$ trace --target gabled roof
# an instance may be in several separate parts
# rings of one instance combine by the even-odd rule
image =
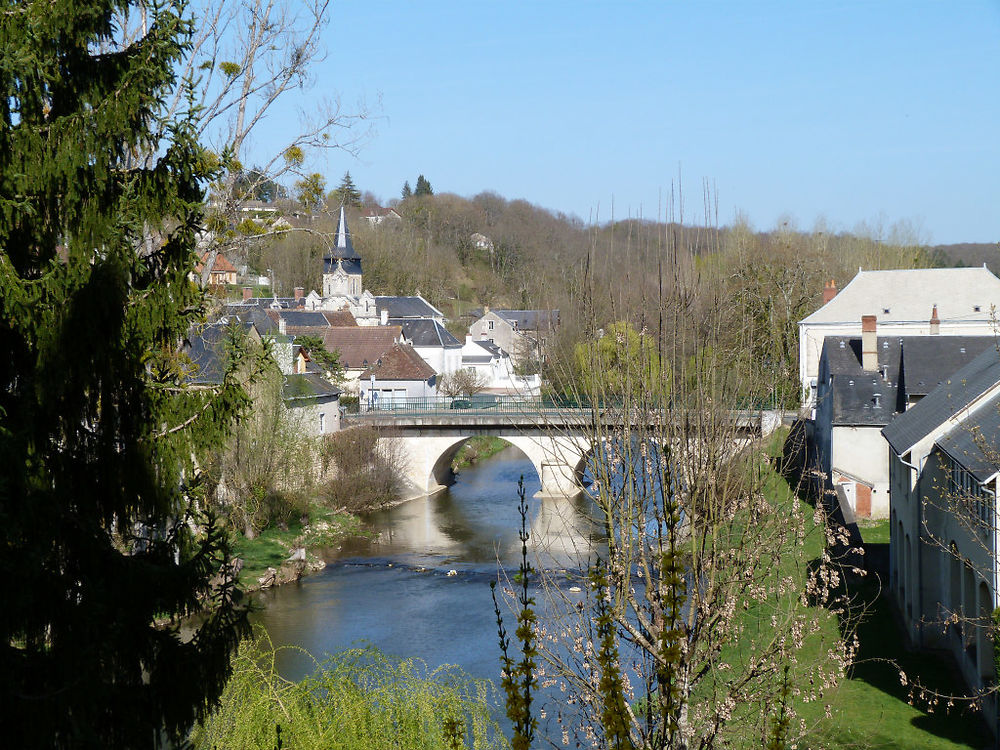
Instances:
[[[937,304],[940,321],[973,320],[988,322],[991,318],[991,304],[1000,308],[1000,280],[985,268],[949,268],[867,271],[861,271],[829,302],[800,322],[804,323],[858,323],[862,315],[876,315],[880,323],[929,321],[933,305]]]
[[[996,348],[990,346],[968,364],[956,371],[911,408],[901,414],[881,431],[897,454],[902,455],[945,423],[956,414],[968,406],[1000,381],[1000,357]]]
[[[376,381],[426,381],[437,374],[416,352],[412,347],[406,344],[395,344],[392,348],[383,354],[380,358],[361,374],[361,379],[364,380],[374,375]]]
[[[236,269],[222,253],[218,253],[212,267],[212,272],[221,273],[236,273]],[[210,251],[207,251],[201,255],[199,263],[197,263],[195,268],[196,272],[200,274],[204,270],[204,265],[210,255]]]
[[[359,370],[376,361],[400,339],[402,329],[398,326],[355,326],[351,327],[333,327],[323,330],[321,334],[326,349],[331,352],[339,352],[341,365],[346,369]]]
[[[325,311],[322,313],[327,320],[330,326],[357,326],[357,322],[354,316],[347,308],[335,311]]]
[[[404,337],[415,347],[461,348],[463,344],[435,319],[421,318],[390,318],[388,323],[402,327]]]
[[[485,312],[481,309],[475,309],[468,314],[476,321],[486,314],[492,313],[508,323],[515,329],[533,331],[553,327],[559,324],[560,317],[559,310],[504,310],[491,308]]]
[[[389,318],[426,318],[443,317],[443,313],[428,302],[421,295],[415,296],[375,296],[377,311],[387,310]]]
[[[276,321],[283,319],[288,327],[305,328],[326,328],[330,326],[329,322],[322,312],[318,311],[286,310],[268,310],[267,315]]]
[[[969,417],[956,426],[936,443],[941,450],[964,467],[980,482],[984,482],[996,474],[1000,468],[998,461],[1000,446],[1000,393],[986,402]]]
[[[353,247],[351,236],[347,223],[344,206],[340,206],[340,210],[337,230],[333,244],[324,256],[324,261],[333,261],[340,259],[360,261],[360,256]],[[325,262],[325,269],[330,266]]]

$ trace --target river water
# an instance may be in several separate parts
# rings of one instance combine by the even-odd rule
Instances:
[[[460,472],[454,485],[434,496],[412,500],[387,511],[371,514],[363,520],[380,534],[375,541],[355,540],[332,552],[327,568],[298,582],[264,592],[257,601],[263,606],[254,619],[266,627],[275,645],[298,645],[315,657],[363,643],[373,644],[392,656],[421,658],[431,667],[454,663],[474,677],[488,678],[499,684],[499,655],[497,630],[489,582],[497,579],[498,561],[513,573],[520,560],[517,482],[523,474],[528,501],[532,559],[548,569],[577,568],[599,537],[590,520],[589,499],[534,499],[540,485],[531,462],[515,448],[509,448]],[[285,677],[296,680],[315,669],[311,659],[289,649],[281,654],[278,667]],[[515,630],[513,615],[504,612],[508,632]]]

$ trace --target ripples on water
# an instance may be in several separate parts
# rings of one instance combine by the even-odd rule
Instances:
[[[489,582],[496,579],[499,558],[507,569],[516,569],[520,556],[517,481],[524,476],[532,538],[532,555],[547,569],[577,568],[598,539],[589,520],[590,510],[588,499],[533,499],[540,486],[532,464],[516,449],[510,448],[461,472],[452,488],[434,496],[411,501],[390,510],[369,515],[364,520],[381,534],[375,543],[360,539],[345,545],[324,571],[295,583],[263,593],[260,602],[266,607],[254,617],[267,628],[275,645],[298,645],[317,657],[366,641],[395,656],[421,658],[429,665],[456,664],[472,675],[499,681],[497,633]],[[313,670],[313,662],[290,650],[283,654],[278,667],[287,678],[296,679]]]

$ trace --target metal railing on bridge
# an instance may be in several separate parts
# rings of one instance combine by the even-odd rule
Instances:
[[[589,410],[591,405],[580,400],[548,397],[536,397],[532,398],[486,394],[477,394],[472,396],[415,398],[387,398],[380,395],[375,399],[367,399],[344,407],[345,415],[361,418],[366,416],[381,417],[392,414],[399,415],[426,415],[499,414],[521,415],[556,410]]]

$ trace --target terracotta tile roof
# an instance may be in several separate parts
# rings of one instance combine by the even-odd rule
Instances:
[[[331,326],[338,326],[342,327],[349,326],[357,326],[357,321],[348,309],[345,308],[337,311],[324,311],[323,314]]]
[[[236,273],[236,269],[223,254],[219,253],[216,257],[212,270],[217,273],[228,272]],[[201,273],[204,267],[204,264],[210,255],[210,250],[202,254],[200,262],[196,266],[196,272]]]
[[[395,344],[392,348],[381,356],[380,362],[364,371],[361,376],[362,380],[370,377],[374,374],[376,381],[397,380],[426,381],[436,374],[435,370],[422,359],[411,346],[404,344]]]
[[[349,327],[334,327],[322,330],[321,335],[327,350],[340,352],[340,363],[347,369],[360,369],[366,366],[365,362],[374,363],[397,342],[401,339],[402,329],[398,326],[353,326]]]

